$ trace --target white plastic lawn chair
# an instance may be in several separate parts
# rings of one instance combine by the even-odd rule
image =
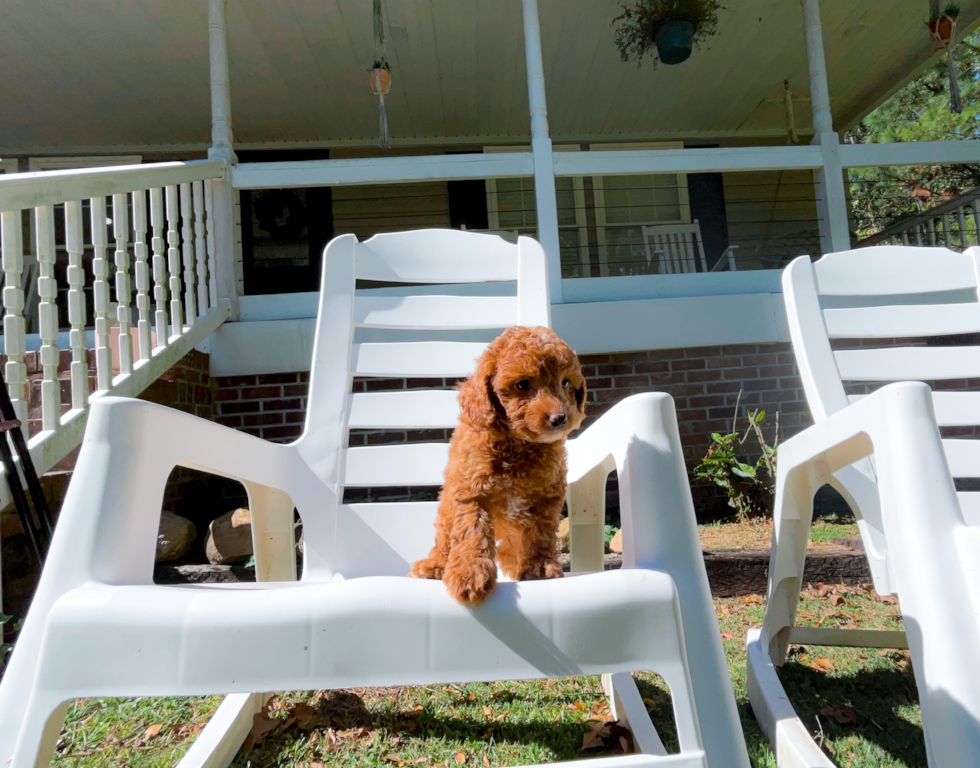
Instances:
[[[231,694],[185,757],[182,766],[226,766],[243,740],[264,691],[423,684],[602,674],[615,713],[631,725],[642,755],[606,759],[622,766],[749,766],[703,564],[672,400],[663,394],[637,395],[618,404],[569,445],[571,530],[574,561],[601,569],[603,496],[607,474],[618,469],[624,536],[624,569],[550,581],[502,583],[478,609],[455,603],[441,582],[405,578],[409,564],[431,548],[435,503],[342,504],[344,487],[440,485],[447,456],[446,443],[346,448],[348,429],[446,429],[457,421],[456,392],[419,390],[351,394],[352,377],[451,377],[468,375],[485,344],[456,341],[354,343],[355,327],[438,331],[549,323],[546,260],[538,242],[522,237],[515,246],[493,236],[444,229],[379,235],[361,244],[352,236],[337,237],[326,248],[306,428],[293,445],[272,444],[210,422],[141,401],[109,398],[93,403],[88,429],[39,587],[0,689],[0,766],[12,756],[11,768],[45,765],[61,726],[66,702],[79,697]],[[249,494],[258,577],[257,584],[162,586],[152,584],[153,554],[164,485],[175,464],[243,480]],[[655,670],[671,688],[681,754],[666,756],[629,672]],[[355,295],[355,279],[418,284],[517,280],[516,296],[436,296],[421,286],[413,296]],[[304,570],[297,583],[292,531],[294,504],[304,521]],[[583,760],[583,768],[607,761]]]
[[[942,249],[884,246],[828,255],[813,264],[806,255],[793,261],[783,273],[783,291],[795,354],[815,425],[787,442],[779,450],[774,534],[765,619],[761,629],[750,631],[748,642],[748,686],[753,709],[775,749],[779,768],[833,766],[796,715],[776,675],[791,643],[863,647],[910,648],[921,705],[930,766],[976,766],[980,749],[980,627],[978,611],[980,493],[955,493],[952,477],[980,477],[980,441],[940,439],[938,428],[980,424],[980,393],[942,391],[931,394],[924,384],[895,384],[866,397],[846,395],[845,382],[867,382],[955,380],[980,377],[980,349],[972,346],[888,346],[832,350],[831,339],[906,339],[980,332],[978,289],[979,248],[960,254]],[[837,488],[855,511],[876,591],[898,596],[907,632],[794,627],[812,517],[812,495],[825,483]]]

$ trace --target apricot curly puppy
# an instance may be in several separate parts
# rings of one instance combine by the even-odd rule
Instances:
[[[551,329],[517,326],[504,332],[488,346],[472,376],[459,387],[460,420],[451,439],[449,460],[436,521],[436,542],[428,557],[413,564],[409,576],[443,580],[451,596],[461,602],[481,602],[495,586],[498,561],[505,576],[519,580],[562,577],[563,571],[558,559],[557,528],[566,493],[565,439],[585,418],[586,384],[577,356]]]

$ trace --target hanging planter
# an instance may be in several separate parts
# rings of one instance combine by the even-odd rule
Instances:
[[[370,83],[373,95],[382,96],[388,95],[391,87],[391,73],[390,66],[385,62],[376,61],[370,73]]]
[[[928,23],[933,45],[937,50],[949,47],[953,40],[955,33],[957,20],[960,13],[959,6],[949,5],[940,13],[934,13]]]
[[[632,4],[622,6],[623,13],[614,19],[613,23],[621,22],[615,31],[615,41],[623,61],[636,60],[639,65],[649,53],[653,58],[654,64],[676,65],[685,61],[691,56],[693,48],[717,33],[718,12],[726,8],[717,0],[637,0]]]

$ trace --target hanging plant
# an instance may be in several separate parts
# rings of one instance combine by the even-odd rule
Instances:
[[[391,87],[391,68],[386,57],[384,22],[384,14],[382,6],[382,0],[373,0],[373,25],[374,59],[370,75],[371,92],[379,98],[379,135],[378,144],[383,148],[390,148],[390,141],[386,108],[384,98],[389,92]]]
[[[655,66],[658,61],[667,65],[676,65],[690,58],[694,45],[699,45],[717,33],[718,12],[727,8],[717,0],[637,0],[633,4],[622,5],[623,14],[613,19],[613,23],[621,22],[615,31],[615,42],[623,61],[636,60],[639,65],[647,55],[656,51],[653,61]]]
[[[373,94],[377,96],[388,95],[391,85],[391,67],[386,61],[375,61],[370,76],[370,82]]]
[[[954,37],[957,20],[961,9],[955,5],[948,5],[940,13],[938,4],[933,4],[930,14],[930,18],[927,24],[931,34],[934,47],[938,49],[949,47]]]

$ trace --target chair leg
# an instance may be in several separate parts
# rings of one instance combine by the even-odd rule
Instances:
[[[35,693],[30,698],[23,716],[22,725],[10,763],[8,768],[42,768],[50,764],[63,727],[70,701],[57,701],[52,697]]]
[[[666,755],[667,751],[650,718],[632,675],[627,673],[602,674],[602,684],[614,718],[622,725],[630,728],[633,734],[636,752],[654,755]]]
[[[569,517],[569,545],[571,561],[570,570],[576,573],[602,571],[604,566],[603,556],[604,552],[605,486],[608,471],[600,465],[568,487],[567,498]]]
[[[254,714],[260,713],[270,698],[270,694],[254,693],[252,694],[233,694],[226,696],[216,713],[212,717],[175,768],[226,768],[231,764],[253,725]]]
[[[287,494],[277,488],[245,482],[249,503],[257,581],[296,581],[297,575],[293,520],[294,503]]]

